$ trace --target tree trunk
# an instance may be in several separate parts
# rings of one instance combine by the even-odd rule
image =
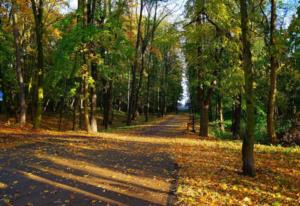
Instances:
[[[97,123],[96,115],[97,103],[97,93],[96,89],[97,75],[97,68],[96,64],[92,63],[91,65],[91,69],[93,80],[94,78],[95,83],[94,87],[91,87],[91,128],[92,132],[96,133],[98,132]]]
[[[200,106],[201,104],[200,113],[200,136],[203,137],[208,137],[209,118],[209,102],[207,101],[201,101]]]
[[[59,118],[59,128],[57,129],[62,130],[63,115],[64,110],[64,106],[65,102],[64,101],[64,97],[62,96],[60,101],[60,105]]]
[[[160,117],[160,98],[161,100],[160,95],[160,89],[158,86],[157,95],[157,116]]]
[[[167,86],[168,69],[169,65],[168,66],[169,62],[168,63],[169,59],[167,55],[165,55],[164,60],[164,68],[162,80],[161,98],[161,116],[164,116],[166,113],[166,106],[167,108],[166,102]]]
[[[83,96],[84,100],[83,98],[84,115],[85,126],[88,133],[92,132],[91,125],[90,126],[89,111],[89,106],[88,89],[88,83],[87,76],[84,76],[83,83]]]
[[[247,115],[246,122],[246,137],[243,138],[242,153],[243,167],[242,165],[243,174],[249,176],[255,176],[254,149],[254,112],[253,89],[253,80],[254,76],[250,41],[249,21],[247,4],[248,4],[247,0],[240,0],[241,11],[241,21],[242,37],[243,53],[242,51],[243,59],[243,65],[245,82],[246,104],[246,111]]]
[[[135,96],[135,100],[133,106],[134,104],[133,109],[132,120],[134,120],[135,119],[139,104],[139,97],[140,91],[142,87],[143,82],[144,68],[144,55],[142,52],[141,62],[141,66],[140,71],[138,84],[137,88],[135,92],[136,92]]]
[[[219,96],[218,99],[218,104],[217,108],[218,107],[219,123],[220,130],[223,132],[225,131],[224,125],[224,121],[223,108],[222,98]]]
[[[242,104],[242,98],[241,94],[239,94],[234,101],[233,110],[232,122],[231,131],[232,131],[233,139],[240,139],[240,124],[241,120]]]
[[[15,65],[17,79],[19,87],[19,101],[20,113],[19,122],[21,127],[25,125],[26,123],[26,107],[25,92],[25,88],[21,66],[21,55],[19,37],[19,32],[17,23],[18,19],[16,6],[16,0],[12,1],[12,10],[13,30],[14,43],[15,51],[15,56],[16,60]]]
[[[36,74],[37,72],[36,87],[36,107],[35,116],[33,124],[33,128],[36,129],[40,128],[41,120],[42,120],[43,104],[44,91],[43,88],[44,63],[43,44],[43,8],[44,10],[43,0],[40,0],[39,3],[38,8],[35,2],[35,0],[31,0],[32,6],[32,10],[34,15],[35,25],[36,40],[37,52],[37,67]]]
[[[135,48],[135,52],[134,63],[132,67],[132,72],[131,91],[129,100],[129,104],[127,118],[127,125],[131,125],[132,118],[135,111],[134,112],[136,102],[134,102],[136,99],[135,95],[136,91],[136,74],[138,66],[138,60],[140,45],[141,31],[143,15],[144,5],[144,0],[141,0],[138,23],[137,31],[137,35]]]
[[[73,123],[72,130],[74,131],[76,130],[77,116],[77,111],[80,101],[79,102],[79,98],[76,94],[75,99],[75,100],[73,108]]]
[[[110,109],[109,124],[112,125],[113,124],[114,116],[114,101],[112,89],[112,84],[111,86],[111,94]]]
[[[90,91],[91,97],[91,101],[90,108],[91,106],[90,116],[91,130],[93,133],[97,133],[98,132],[96,115],[97,105],[97,85],[96,87],[97,81],[97,63],[94,61],[92,61],[89,65],[91,69],[91,74],[93,79],[95,83],[93,87],[91,87]],[[88,0],[86,5],[87,7],[86,11],[87,15],[87,24],[89,25],[93,25],[94,23],[95,12],[96,6],[96,0]]]
[[[270,85],[268,99],[267,121],[267,130],[269,138],[269,142],[272,144],[275,144],[277,140],[275,129],[275,107],[276,95],[277,79],[277,75],[278,63],[276,59],[275,30],[276,32],[276,2],[275,0],[271,0],[271,12],[270,33],[270,78],[269,76]]]
[[[150,75],[148,72],[147,83],[147,87],[146,98],[146,102],[145,117],[145,121],[148,122],[149,118],[150,102],[150,83],[151,77],[150,79]]]
[[[195,126],[195,111],[193,105],[192,107],[192,112],[191,110],[192,120],[192,132],[195,133],[196,133]]]
[[[81,130],[85,129],[84,128],[83,123],[83,110],[82,112],[83,105],[83,101],[84,100],[80,99],[79,106],[79,125]]]
[[[105,92],[104,93],[104,102],[103,119],[103,124],[105,129],[108,129],[108,127],[110,123],[110,117],[112,106],[112,81],[111,79],[108,83],[108,86]]]

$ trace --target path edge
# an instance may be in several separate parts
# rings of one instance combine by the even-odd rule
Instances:
[[[172,179],[170,188],[168,196],[167,205],[168,206],[174,206],[176,203],[178,199],[177,198],[176,192],[177,190],[178,185],[179,171],[179,165],[176,163],[174,163],[174,170],[172,172]]]

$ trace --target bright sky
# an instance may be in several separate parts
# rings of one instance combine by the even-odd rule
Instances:
[[[170,14],[169,20],[173,21],[177,21],[180,20],[180,16],[181,16],[184,10],[184,7],[186,0],[169,0],[168,4],[169,9],[175,10],[173,11],[171,16]],[[68,0],[69,5],[71,10],[73,10],[77,9],[77,6],[78,0]],[[69,9],[67,9],[63,9],[67,11]]]
[[[184,6],[187,0],[170,0],[167,2],[169,10],[174,10],[170,16],[168,18],[169,21],[173,22],[182,20],[183,16],[182,15],[184,10]],[[299,4],[298,0],[283,0],[284,6],[284,8],[280,8],[279,15],[284,16],[284,25],[288,25],[289,24],[293,14],[295,14],[296,10],[296,9]],[[78,0],[67,0],[69,4],[70,7],[68,8],[63,9],[63,12],[67,12],[69,10],[74,10],[77,8],[77,4]]]

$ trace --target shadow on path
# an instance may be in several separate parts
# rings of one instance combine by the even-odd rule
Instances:
[[[99,205],[173,205],[175,198],[174,193],[177,187],[177,178],[178,169],[175,162],[162,145],[127,141],[115,141],[98,138],[75,136],[67,137],[52,137],[48,136],[21,146],[0,151],[0,205]],[[181,135],[180,125],[183,119],[174,116],[159,124],[137,132],[137,135],[150,136],[165,136],[169,137]],[[14,138],[19,139],[15,134]]]

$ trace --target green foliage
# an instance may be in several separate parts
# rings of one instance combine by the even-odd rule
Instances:
[[[5,33],[4,32],[1,28],[1,24],[0,27],[0,43],[1,41],[0,48],[0,89],[3,89],[6,95],[10,92],[14,93],[17,91],[17,87],[16,76],[15,71],[13,67],[14,61],[14,55],[11,42],[12,38],[13,37],[9,34]]]
[[[221,138],[219,139],[227,140],[232,139],[232,134],[230,130],[231,128],[231,124],[232,124],[231,120],[226,120],[225,122],[224,120],[224,125],[225,131],[221,131],[220,128],[220,121],[215,121],[210,124],[210,135],[216,137]]]

